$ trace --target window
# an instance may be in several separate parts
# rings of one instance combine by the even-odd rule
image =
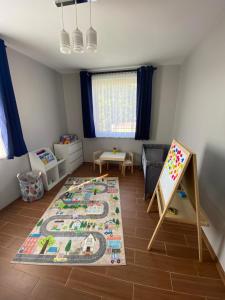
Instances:
[[[24,141],[20,121],[16,101],[12,83],[10,73],[5,44],[1,38],[0,41],[0,158],[5,158],[12,159],[16,156],[17,158],[27,153],[27,149]]]
[[[135,137],[136,124],[137,82],[137,72],[120,72],[116,73],[109,73],[92,75],[92,85],[93,107],[95,129],[96,137],[133,138]]]
[[[3,159],[7,157],[7,143],[6,145],[7,138],[5,139],[2,138],[6,136],[7,128],[5,115],[4,106],[3,108],[3,103],[1,95],[1,90],[0,93],[0,159]]]
[[[0,159],[6,158],[7,154],[6,156],[6,152],[5,148],[1,134],[1,129],[0,132]]]

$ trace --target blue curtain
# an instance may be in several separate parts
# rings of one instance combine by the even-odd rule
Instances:
[[[87,138],[94,138],[96,137],[95,133],[95,129],[93,111],[92,92],[91,73],[90,73],[86,71],[82,71],[81,70],[80,75],[81,92],[82,106],[83,123],[84,137]]]
[[[152,89],[152,82],[153,74],[156,69],[152,66],[144,66],[137,69],[137,115],[136,128],[135,139],[138,140],[149,140],[150,130],[151,109]]]
[[[27,153],[27,149],[24,140],[21,127],[16,101],[12,84],[5,45],[3,40],[0,39],[0,131],[7,154],[8,159],[12,159],[16,156],[18,157],[23,155]]]

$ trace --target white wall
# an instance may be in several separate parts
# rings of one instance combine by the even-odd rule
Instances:
[[[210,220],[210,227],[205,229],[206,234],[218,257],[225,270],[225,37],[225,20],[223,23],[218,25],[187,59],[182,68],[174,131],[177,138],[190,147],[197,153],[201,203],[207,214]]]
[[[75,133],[81,138],[83,138],[82,112],[81,102],[80,81],[80,77],[78,72],[74,74],[69,74],[63,75],[63,83],[64,97],[66,114],[67,120],[67,124],[68,132],[71,133]]]
[[[40,147],[47,146],[52,146],[53,142],[58,140],[60,135],[67,131],[65,111],[63,96],[62,80],[61,75],[45,66],[11,49],[7,48],[7,52],[14,89],[25,141],[29,151]],[[0,160],[0,209],[14,200],[19,196],[19,192],[16,174],[30,169],[29,161],[27,155],[11,160]]]
[[[148,142],[161,143],[170,143],[172,138],[172,134],[174,118],[174,108],[176,103],[179,78],[179,66],[164,66],[158,68],[154,74],[153,85],[152,112],[151,127],[151,140]],[[79,74],[63,75],[64,92],[68,125],[69,132],[76,133],[82,138],[83,136],[81,100],[80,91],[80,83]],[[115,146],[125,151],[131,151],[135,153],[136,163],[139,163],[141,154],[142,144],[148,141],[136,141],[133,139],[121,139],[99,138],[94,139],[83,139],[84,149],[84,157],[85,161],[92,161],[92,157],[93,151],[101,149],[111,149]]]

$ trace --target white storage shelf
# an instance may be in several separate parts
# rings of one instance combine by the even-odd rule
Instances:
[[[44,186],[47,191],[51,189],[67,175],[66,168],[66,163],[65,159],[62,159],[58,161],[57,160],[55,156],[49,148],[42,148],[35,151],[29,153],[30,162],[32,170],[39,171],[41,171],[43,180]]]
[[[78,168],[83,162],[83,153],[82,142],[79,140],[77,140],[77,141],[70,144],[54,144],[54,151],[57,158],[61,159],[65,159],[65,164],[66,172],[70,174]]]

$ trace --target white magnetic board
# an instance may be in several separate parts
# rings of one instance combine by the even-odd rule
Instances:
[[[159,181],[161,192],[166,206],[170,200],[173,193],[176,187],[187,164],[189,160],[189,157],[191,153],[177,142],[178,141],[173,140],[166,160],[160,176]]]

